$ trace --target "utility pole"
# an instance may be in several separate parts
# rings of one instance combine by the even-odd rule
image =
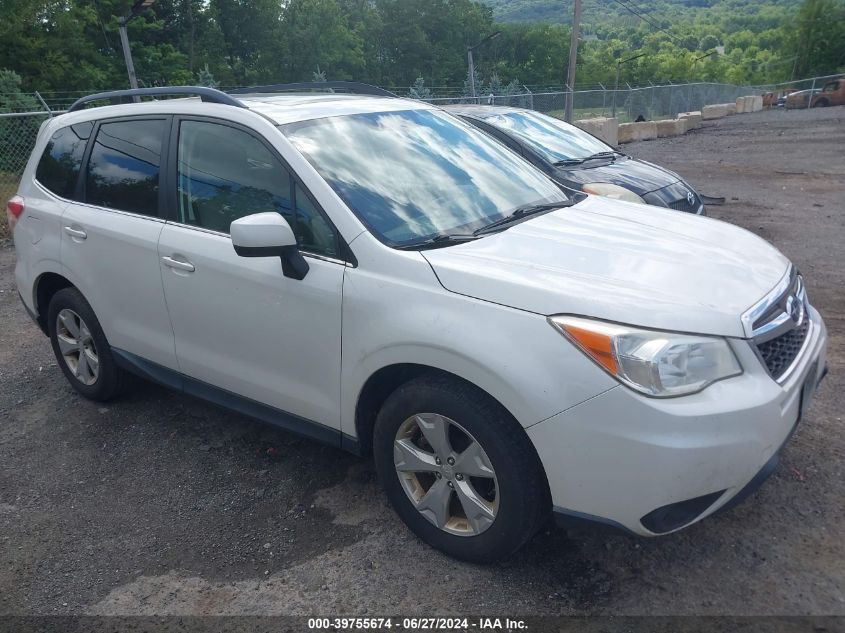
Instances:
[[[467,47],[468,69],[470,84],[470,95],[474,100],[476,97],[476,90],[474,72],[475,71],[473,58],[472,47]]]
[[[121,16],[118,18],[119,32],[122,49],[129,80],[130,86],[133,90],[138,88],[137,79],[131,53],[126,26],[128,21],[126,17]]]
[[[484,38],[474,45],[466,47],[470,88],[470,95],[474,101],[476,98],[476,90],[474,72],[475,68],[474,67],[473,50],[479,47],[485,43],[501,35],[501,31],[495,31]]]
[[[576,73],[577,49],[578,45],[581,13],[581,0],[574,0],[574,12],[571,31],[571,36],[568,67],[566,83],[568,91],[565,112],[565,120],[570,123],[572,122],[572,116],[574,97],[574,92]]]
[[[137,89],[138,85],[127,32],[127,24],[145,10],[153,5],[156,0],[137,0],[131,8],[128,16],[121,16],[118,18],[119,32],[122,48],[130,85],[131,89]],[[133,100],[138,101],[137,96]]]

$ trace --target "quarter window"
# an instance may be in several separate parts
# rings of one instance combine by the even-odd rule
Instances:
[[[162,142],[166,122],[162,120],[135,120],[100,124],[90,158],[86,180],[86,203],[151,216],[158,216],[158,195]]]
[[[66,198],[74,198],[75,191],[85,148],[93,128],[93,122],[84,122],[63,128],[54,133],[47,145],[36,169],[36,177],[39,182],[54,194]]]
[[[251,134],[227,125],[203,121],[183,121],[180,125],[178,153],[179,222],[229,234],[231,222],[247,215],[270,211],[277,211],[287,220],[295,234],[300,247],[308,251],[331,256],[337,255],[337,238],[331,226],[282,164],[264,144]]]

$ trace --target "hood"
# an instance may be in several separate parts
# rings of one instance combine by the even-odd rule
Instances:
[[[745,337],[740,315],[766,295],[786,275],[790,262],[771,245],[748,231],[717,220],[590,195],[580,204],[524,221],[504,231],[467,243],[423,252],[443,286],[453,292],[539,314],[577,314],[651,328],[705,334]]]
[[[619,158],[612,162],[590,161],[581,165],[555,168],[555,175],[560,179],[582,185],[593,182],[610,183],[624,187],[641,196],[679,181],[679,177],[674,173],[647,162],[629,158]]]

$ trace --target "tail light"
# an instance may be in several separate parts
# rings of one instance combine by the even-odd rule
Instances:
[[[14,230],[15,224],[24,211],[25,201],[23,197],[17,195],[8,200],[6,207],[8,221],[11,233]]]

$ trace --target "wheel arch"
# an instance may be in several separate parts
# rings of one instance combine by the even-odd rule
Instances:
[[[44,272],[38,276],[35,282],[33,292],[33,299],[36,310],[36,321],[44,333],[48,334],[47,314],[49,305],[52,298],[59,290],[70,287],[76,287],[71,281],[61,274],[54,272]]]
[[[455,382],[470,386],[493,400],[514,419],[515,423],[521,427],[518,420],[503,402],[481,386],[450,371],[435,366],[418,363],[393,363],[381,367],[372,373],[363,384],[358,394],[354,414],[354,421],[359,450],[363,454],[368,454],[372,451],[373,430],[376,417],[388,397],[400,386],[421,376],[428,375],[436,375],[445,377]]]

